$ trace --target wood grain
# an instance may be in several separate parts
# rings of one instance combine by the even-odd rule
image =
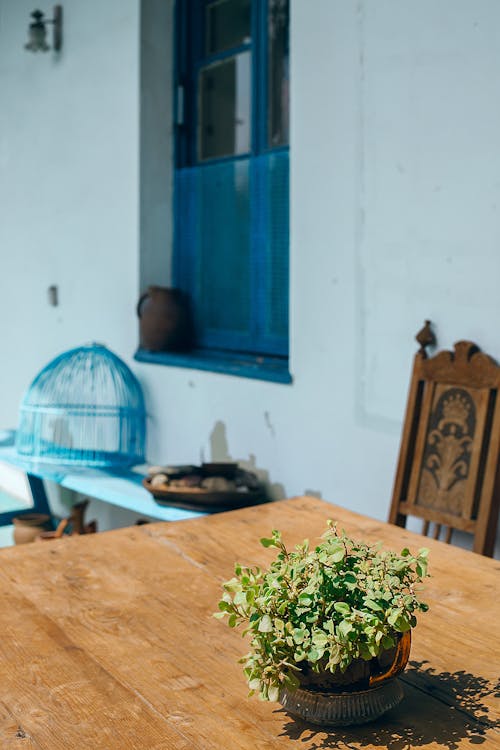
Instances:
[[[212,617],[219,597],[221,581],[231,577],[234,561],[263,565],[274,556],[257,542],[273,528],[281,528],[288,544],[321,535],[327,518],[335,518],[352,534],[399,549],[407,545],[414,549],[423,541],[406,530],[357,515],[312,498],[299,498],[175,524],[162,523],[6,550],[0,554],[1,629],[0,656],[0,748],[11,748],[156,750],[162,748],[205,750],[241,750],[294,747],[311,748],[460,748],[479,741],[485,747],[500,748],[500,713],[493,686],[498,678],[498,562],[429,540],[432,576],[425,590],[431,607],[414,632],[411,663],[404,676],[406,700],[383,719],[368,727],[325,733],[293,720],[277,705],[246,698],[247,688],[237,659],[248,650],[240,635]]]

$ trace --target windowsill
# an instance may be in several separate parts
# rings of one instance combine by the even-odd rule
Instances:
[[[139,362],[207,371],[248,378],[288,384],[293,381],[288,369],[288,360],[283,358],[258,356],[198,349],[187,353],[161,352],[152,352],[142,349],[138,349],[133,358]]]

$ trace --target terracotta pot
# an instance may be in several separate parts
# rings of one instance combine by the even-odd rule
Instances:
[[[193,347],[193,331],[192,320],[187,296],[181,290],[156,286],[150,286],[147,292],[140,297],[136,310],[140,320],[140,347],[149,351],[157,352],[164,351],[185,351]]]
[[[41,532],[47,529],[47,525],[50,520],[48,515],[33,513],[13,518],[14,532],[14,541],[16,545],[34,542]]]
[[[399,704],[404,695],[403,689],[396,677],[404,670],[409,657],[411,642],[411,630],[402,635],[395,648],[370,661],[356,660],[351,664],[344,674],[327,672],[315,673],[307,668],[298,676],[301,684],[297,690],[293,691],[283,688],[280,694],[279,701],[290,714],[315,724],[325,726],[343,726],[366,723],[374,720],[390,709]]]

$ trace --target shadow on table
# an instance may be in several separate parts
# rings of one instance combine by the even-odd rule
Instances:
[[[486,731],[500,728],[500,720],[488,717],[489,707],[483,702],[486,697],[500,698],[500,683],[494,685],[485,679],[463,671],[453,673],[436,671],[430,667],[426,667],[427,662],[412,662],[403,677],[405,697],[400,705],[375,722],[363,726],[325,729],[291,718],[281,709],[280,713],[286,718],[283,735],[298,742],[307,743],[308,750],[340,750],[347,747],[361,747],[384,746],[391,750],[406,750],[435,743],[449,750],[456,750],[464,740],[479,745],[486,741]]]

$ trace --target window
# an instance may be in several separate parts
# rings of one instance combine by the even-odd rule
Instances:
[[[288,43],[288,0],[181,0],[177,2],[177,60],[176,117],[177,125],[175,179],[174,284],[190,294],[199,349],[209,351],[287,359],[288,351],[289,140],[288,129],[289,58]]]

